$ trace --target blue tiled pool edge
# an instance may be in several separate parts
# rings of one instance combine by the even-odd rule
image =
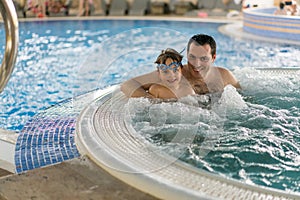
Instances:
[[[20,173],[37,168],[62,162],[80,156],[75,143],[75,127],[77,118],[81,111],[93,98],[90,97],[91,94],[87,93],[87,94],[65,100],[33,116],[24,126],[22,130],[21,130],[17,139],[15,150],[15,159],[16,173]]]

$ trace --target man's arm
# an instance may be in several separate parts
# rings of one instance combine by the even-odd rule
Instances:
[[[156,71],[136,77],[133,78],[122,83],[121,86],[121,91],[128,97],[151,97],[151,96],[148,92],[148,90],[152,84],[160,82],[159,81],[158,75],[157,71]]]
[[[230,84],[236,88],[238,89],[242,89],[238,81],[232,73],[233,72],[228,71],[229,73],[228,79],[228,83],[226,85]]]
[[[232,72],[227,69],[223,68],[219,68],[219,69],[221,72],[224,84],[224,86],[229,85],[229,84],[233,86],[238,89],[241,89],[241,87],[238,81],[232,73]]]

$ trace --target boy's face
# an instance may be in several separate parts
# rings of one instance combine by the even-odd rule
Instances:
[[[164,70],[160,68],[159,69],[159,76],[163,84],[167,86],[167,87],[176,88],[178,87],[181,79],[182,74],[181,67],[177,65],[177,67],[175,64],[171,65],[173,62],[177,63],[177,61],[175,61],[170,58],[168,58],[165,63],[165,65],[170,66],[168,69]]]
[[[211,48],[209,44],[206,44],[202,46],[200,45],[196,45],[194,42],[190,44],[189,52],[188,50],[187,54],[188,64],[188,69],[193,77],[196,78],[200,78],[205,77],[210,67],[214,61],[216,56],[214,55],[212,58],[211,52]]]

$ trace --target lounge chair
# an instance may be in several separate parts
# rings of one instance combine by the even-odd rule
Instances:
[[[109,15],[118,15],[116,16],[124,15],[126,14],[128,7],[128,5],[127,0],[112,0],[110,4],[109,13]]]
[[[199,0],[198,3],[198,8],[203,9],[209,9],[207,10],[215,8],[217,1],[218,0]]]
[[[242,8],[242,4],[237,4],[233,1],[231,1],[227,4],[224,4],[223,0],[217,0],[216,3],[216,9],[214,10],[218,10],[219,14],[224,15],[224,14],[227,15],[229,11],[236,10],[239,12]]]
[[[242,3],[238,4],[237,4],[233,1],[231,1],[228,5],[228,10],[234,10],[241,11],[242,7]]]
[[[176,2],[175,0],[174,7],[174,13],[180,15],[184,14],[189,11],[196,8],[198,6],[193,5],[191,1],[187,0],[177,0]]]
[[[209,15],[212,16],[226,16],[228,9],[228,5],[225,5],[222,0],[209,0],[211,1],[205,0],[200,0],[198,3],[198,7]]]
[[[21,17],[26,17],[25,7],[26,5],[26,1],[24,0],[13,0],[13,3],[15,7],[18,17],[21,15],[23,16]]]
[[[228,5],[225,5],[223,2],[223,0],[216,0],[215,8],[212,11],[213,14],[212,15],[226,16],[228,12]]]
[[[227,10],[227,4],[226,6],[223,2],[223,0],[216,0],[215,7],[215,9],[218,9]]]
[[[134,0],[131,5],[130,9],[129,10],[129,15],[147,15],[149,12],[149,0]]]
[[[103,10],[104,15],[109,15],[109,5],[106,0],[101,0],[101,6]]]
[[[170,7],[169,3],[166,2],[168,1],[160,0],[150,0],[150,10],[151,14],[169,14],[170,12]]]

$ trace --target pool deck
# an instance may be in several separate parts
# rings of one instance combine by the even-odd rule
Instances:
[[[0,174],[2,177],[0,179],[0,200],[9,200],[44,199],[42,200],[65,199],[79,200],[86,199],[126,199],[135,200],[139,199],[148,200],[153,200],[157,198],[139,191],[115,178],[110,175],[87,158],[83,157],[84,158],[78,158],[63,162],[52,166],[36,169],[17,175],[13,175],[9,172],[0,170]]]

